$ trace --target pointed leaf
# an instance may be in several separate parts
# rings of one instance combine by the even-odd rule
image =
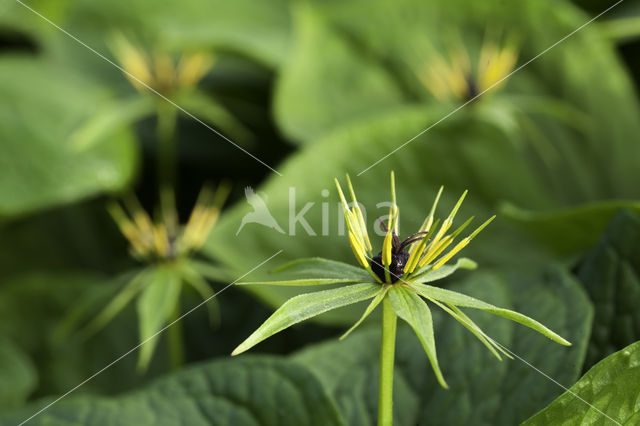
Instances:
[[[426,303],[411,290],[403,287],[395,286],[389,290],[389,295],[392,306],[397,315],[404,320],[411,326],[418,337],[428,357],[434,372],[438,381],[444,388],[449,388],[441,373],[437,358],[434,336],[432,316],[429,308]]]
[[[111,300],[97,316],[90,321],[82,331],[83,334],[87,336],[91,335],[103,328],[108,323],[130,303],[133,299],[145,286],[150,275],[150,271],[145,269],[137,273]]]
[[[526,326],[563,345],[569,346],[572,344],[565,339],[535,320],[517,312],[507,309],[500,308],[466,295],[441,288],[414,283],[413,286],[423,297],[434,299],[457,306],[468,307],[478,309],[498,315]]]
[[[276,268],[271,271],[273,273],[284,273],[299,276],[318,278],[359,278],[366,280],[371,277],[364,269],[350,264],[333,260],[317,257],[301,259],[289,262]]]
[[[317,278],[315,279],[300,279],[276,281],[268,281],[246,282],[238,282],[237,285],[264,285],[287,286],[308,286],[323,285],[345,283],[361,283],[364,281],[361,279],[349,279],[327,278]],[[366,280],[370,282],[373,280]]]
[[[373,299],[370,303],[361,317],[351,328],[340,337],[340,341],[344,339],[352,332],[371,314],[384,298],[390,287],[386,286],[378,292],[378,293]]]
[[[443,266],[434,271],[430,270],[433,265],[426,265],[420,270],[415,273],[412,279],[418,280],[423,283],[439,280],[447,277],[454,273],[458,269],[467,269],[472,270],[477,268],[477,263],[470,259],[466,258],[459,258],[455,264]]]
[[[214,298],[215,293],[211,287],[196,270],[191,267],[190,262],[186,262],[181,265],[182,277],[186,283],[192,286],[200,295],[205,302],[205,304],[208,311],[210,323],[214,324],[220,320],[220,313],[217,300]]]
[[[351,304],[374,297],[380,290],[380,284],[362,283],[333,289],[299,295],[287,301],[273,314],[248,338],[233,351],[232,355],[237,355],[245,351],[274,334],[290,326],[327,311]]]
[[[146,286],[137,301],[137,308],[139,319],[140,342],[144,344],[140,347],[139,364],[139,368],[144,369],[148,366],[156,344],[158,340],[157,336],[152,338],[168,321],[178,307],[181,284],[179,275],[170,266],[158,266],[147,278]]]

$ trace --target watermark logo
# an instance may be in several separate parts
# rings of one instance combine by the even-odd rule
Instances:
[[[251,223],[255,223],[274,229],[283,234],[286,233],[280,226],[270,212],[266,204],[266,194],[263,198],[253,191],[252,187],[248,186],[245,189],[245,196],[247,201],[254,211],[248,213],[243,217],[239,228],[236,233],[237,236],[245,225]]]
[[[309,236],[328,236],[334,233],[339,236],[345,236],[346,226],[341,202],[329,202],[330,191],[324,188],[320,193],[322,199],[316,201],[298,200],[295,187],[288,187],[288,216],[285,225],[289,228],[285,231],[278,223],[267,206],[267,195],[261,192],[259,196],[251,187],[245,187],[246,200],[253,210],[244,216],[236,233],[237,236],[246,224],[258,224],[275,230],[282,234],[294,236],[301,230]],[[380,222],[388,221],[388,214],[391,202],[385,201],[375,204],[376,211],[373,217],[373,231],[376,235],[383,236],[387,234]],[[365,224],[367,220],[367,213],[364,205],[359,204]],[[281,213],[285,206],[279,206],[278,212]]]

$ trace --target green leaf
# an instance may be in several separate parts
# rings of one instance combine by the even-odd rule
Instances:
[[[595,306],[594,328],[585,364],[588,368],[606,356],[640,339],[640,313],[638,309],[640,302],[640,231],[640,218],[632,212],[623,211],[614,216],[598,243],[583,257],[577,268],[577,277],[583,284]]]
[[[236,283],[239,285],[264,285],[287,286],[310,286],[347,283],[362,283],[362,279],[349,279],[327,278],[318,278],[314,279],[300,279],[292,280],[270,281],[246,282],[242,282]]]
[[[100,193],[120,190],[129,183],[136,165],[136,148],[132,134],[126,129],[103,135],[86,149],[77,149],[72,136],[86,121],[100,110],[115,103],[111,93],[85,77],[76,75],[73,70],[59,68],[42,60],[3,55],[0,61],[0,96],[4,101],[0,107],[0,120],[4,123],[0,130],[0,167],[3,171],[3,178],[0,182],[0,217],[11,217],[46,208],[73,202]]]
[[[155,99],[151,96],[135,96],[129,99],[114,102],[103,107],[90,117],[88,117],[87,121],[77,129],[73,133],[70,137],[72,146],[78,150],[83,151],[89,149],[97,143],[116,132],[135,124],[140,120],[153,113],[156,106]]]
[[[175,314],[179,306],[181,283],[179,272],[174,270],[171,265],[161,265],[154,268],[151,275],[147,277],[147,281],[144,289],[137,300],[137,310],[139,318],[140,348],[138,367],[144,371],[148,366],[158,340],[156,333],[169,322],[171,316]]]
[[[278,123],[285,133],[293,140],[300,143],[310,143],[344,123],[370,116],[374,113],[389,110],[394,106],[401,104],[403,97],[400,89],[393,80],[392,75],[371,57],[363,53],[357,44],[353,43],[331,28],[324,18],[307,3],[296,3],[294,9],[294,30],[292,51],[281,71],[278,82],[275,100],[275,112]]]
[[[123,288],[118,291],[104,308],[86,326],[82,332],[86,335],[91,335],[103,328],[108,323],[130,303],[145,287],[148,283],[150,276],[153,272],[147,269],[136,273],[126,284]]]
[[[37,372],[30,358],[16,345],[10,340],[4,337],[0,336],[0,409],[6,409],[15,407],[23,404],[36,387],[37,381]]]
[[[358,321],[348,330],[340,337],[340,341],[344,339],[356,329],[375,309],[382,301],[386,295],[389,289],[389,286],[384,286],[372,300]]]
[[[434,299],[439,301],[457,306],[468,307],[485,311],[511,320],[526,326],[561,344],[570,346],[571,343],[539,322],[520,313],[507,309],[497,307],[464,294],[445,289],[416,283],[413,285],[420,295],[428,299]]]
[[[29,273],[3,279],[0,289],[0,336],[5,336],[15,342],[23,352],[36,362],[38,380],[34,395],[53,395],[62,394],[114,360],[116,356],[129,350],[139,342],[138,332],[135,326],[137,316],[133,306],[127,307],[99,332],[87,338],[76,333],[67,335],[63,340],[56,339],[60,324],[67,319],[70,312],[86,301],[93,302],[88,308],[94,315],[112,299],[115,290],[121,286],[112,279],[92,273],[74,271],[60,272],[33,271]],[[112,394],[138,386],[140,382],[167,370],[167,362],[164,351],[159,351],[145,375],[135,374],[136,357],[127,357],[111,367],[109,375],[100,375],[83,386],[84,392]]]
[[[614,422],[623,425],[634,425],[640,423],[640,408],[637,402],[637,397],[640,392],[640,342],[637,342],[599,362],[565,393],[540,412],[522,424],[527,426],[557,424],[610,424]]]
[[[599,236],[616,212],[622,209],[627,209],[640,212],[640,202],[628,200],[615,200],[611,201],[602,201],[574,207],[540,212],[525,210],[510,204],[501,205],[501,215],[508,219],[513,221],[533,238],[548,248],[559,254],[564,255],[574,254],[583,251],[596,243]]]
[[[389,296],[393,309],[399,317],[406,321],[413,329],[421,343],[428,357],[434,372],[438,381],[442,387],[448,388],[439,366],[436,351],[432,318],[430,310],[426,303],[423,301],[412,291],[402,287],[394,286],[389,291]]]
[[[453,274],[458,269],[465,269],[472,270],[477,268],[477,263],[470,259],[466,258],[459,258],[455,264],[446,264],[434,271],[431,269],[433,265],[426,265],[422,269],[415,272],[413,279],[418,280],[423,283],[435,281],[445,278]]]
[[[353,265],[337,261],[318,257],[308,258],[298,259],[287,263],[276,268],[271,271],[273,273],[286,273],[295,276],[301,276],[319,278],[337,278],[335,279],[346,278],[361,279],[366,280],[371,276],[363,269]]]
[[[97,426],[112,424],[114,420],[121,424],[147,426],[162,424],[274,426],[346,426],[332,398],[310,371],[302,365],[275,357],[253,357],[228,359],[200,364],[168,376],[154,382],[137,391],[115,397],[81,396],[66,398],[32,419],[29,424],[44,425],[92,424]],[[27,408],[0,416],[0,424],[17,424],[35,413],[46,401]]]
[[[348,305],[375,297],[380,290],[380,284],[363,283],[350,285],[333,289],[299,295],[287,301],[273,314],[250,336],[233,351],[232,355],[237,355],[245,351],[274,334],[302,321],[333,309]]]
[[[414,334],[402,321],[398,326],[394,402],[394,425],[410,425],[476,424],[483,425],[518,424],[545,406],[562,393],[562,388],[516,358],[499,362],[473,335],[447,314],[437,308],[432,310],[439,360],[450,387],[447,391],[438,385],[425,358],[424,351]],[[521,268],[512,272],[477,273],[462,282],[453,283],[451,289],[488,300],[495,304],[511,307],[531,316],[543,318],[551,326],[575,344],[570,348],[553,344],[537,333],[530,332],[509,321],[497,321],[494,317],[477,312],[468,313],[487,335],[562,384],[574,383],[579,377],[591,328],[592,310],[589,300],[579,284],[569,273],[558,267],[538,272]],[[361,425],[375,424],[377,409],[377,373],[379,358],[380,333],[377,327],[363,328],[352,333],[349,339],[339,342],[332,340],[306,348],[294,355],[294,359],[310,368],[335,397],[348,424]]]

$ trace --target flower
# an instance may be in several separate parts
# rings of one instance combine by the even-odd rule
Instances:
[[[143,50],[133,44],[121,34],[117,34],[112,41],[112,50],[117,60],[125,71],[125,76],[136,89],[140,91],[145,90],[145,85],[153,88],[161,93],[166,94],[190,89],[196,86],[212,67],[215,59],[210,54],[202,52],[183,53],[177,62],[166,52],[155,51],[150,56]]]
[[[439,190],[430,212],[419,231],[402,241],[397,237],[399,211],[395,198],[395,180],[393,172],[391,178],[392,205],[389,214],[389,223],[385,226],[386,230],[382,251],[372,258],[372,250],[362,212],[356,198],[349,176],[347,176],[348,185],[352,200],[353,208],[349,206],[337,179],[335,181],[339,194],[348,228],[349,241],[355,256],[361,265],[380,283],[394,284],[400,280],[405,283],[418,278],[430,271],[436,271],[467,245],[483,229],[496,217],[491,217],[468,236],[459,241],[450,251],[443,255],[444,251],[454,242],[456,238],[470,223],[474,218],[472,217],[450,234],[446,234],[452,226],[454,218],[468,191],[463,193],[449,215],[442,223],[437,231],[439,220],[434,220],[434,214],[443,189]]]
[[[183,227],[179,225],[172,192],[164,191],[160,220],[155,222],[140,205],[137,199],[132,195],[125,199],[126,211],[120,203],[114,202],[108,206],[109,212],[125,237],[129,242],[132,256],[141,261],[156,260],[170,260],[186,256],[200,249],[220,215],[220,206],[228,194],[229,190],[228,186],[223,186],[215,192],[206,187],[202,190],[187,222]]]
[[[133,195],[125,199],[126,211],[121,204],[113,202],[108,208],[122,233],[129,242],[131,254],[144,266],[123,273],[115,280],[119,285],[111,300],[80,330],[83,335],[91,335],[104,327],[131,302],[136,299],[141,344],[138,365],[139,369],[145,370],[151,361],[157,340],[152,338],[158,333],[173,319],[178,318],[181,306],[180,297],[185,287],[192,287],[207,303],[211,322],[217,321],[218,313],[213,291],[206,279],[224,280],[228,279],[227,271],[209,263],[197,260],[192,255],[201,248],[218,218],[221,206],[230,191],[228,185],[221,185],[215,192],[207,188],[202,190],[186,224],[181,227],[179,223],[172,192],[166,191],[162,194],[161,207],[157,220],[153,221]],[[181,347],[171,346],[172,363],[181,364]],[[172,345],[181,345],[180,338],[172,339]]]
[[[435,98],[441,100],[455,99],[459,101],[469,101],[499,84],[509,76],[513,70],[517,61],[517,50],[514,42],[508,42],[501,46],[491,41],[485,41],[480,50],[477,64],[472,67],[469,53],[462,45],[450,51],[448,60],[444,57],[436,53],[430,56],[427,64],[419,69],[417,73],[419,79]]]
[[[447,277],[460,268],[475,269],[476,263],[463,257],[452,264],[447,263],[488,225],[495,216],[488,219],[467,236],[453,245],[456,239],[471,222],[472,217],[451,233],[455,216],[467,193],[463,193],[449,215],[441,222],[435,218],[435,211],[443,189],[439,191],[428,215],[417,233],[400,242],[398,236],[399,210],[396,203],[395,176],[391,172],[391,207],[381,252],[374,257],[363,215],[349,177],[346,178],[353,205],[348,204],[338,181],[336,183],[347,224],[349,242],[360,268],[340,262],[320,258],[302,259],[282,266],[275,271],[289,273],[287,279],[276,281],[248,282],[242,284],[305,286],[345,284],[332,289],[298,295],[288,300],[253,333],[233,351],[232,355],[240,354],[270,336],[292,325],[330,310],[365,300],[371,300],[361,317],[341,338],[345,338],[372,313],[381,302],[389,303],[395,314],[411,326],[421,342],[439,383],[446,389],[447,385],[439,366],[436,351],[431,311],[428,302],[442,309],[468,329],[501,361],[501,354],[511,358],[510,354],[476,325],[460,308],[479,309],[511,320],[526,326],[563,345],[571,345],[568,341],[535,320],[512,310],[501,308],[461,293],[425,284]]]

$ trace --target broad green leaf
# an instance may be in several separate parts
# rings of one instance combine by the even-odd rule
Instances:
[[[562,393],[562,388],[519,360],[504,359],[501,363],[467,330],[438,307],[432,309],[438,357],[451,389],[442,389],[433,376],[424,352],[413,331],[399,323],[395,380],[397,386],[394,401],[394,424],[399,426],[464,424],[483,425],[518,424],[545,406]],[[569,348],[554,344],[541,335],[528,331],[509,321],[500,321],[491,316],[475,312],[468,313],[487,335],[562,384],[574,383],[579,377],[590,332],[593,312],[588,299],[578,282],[562,269],[554,267],[541,272],[522,269],[507,273],[476,273],[463,282],[452,283],[452,290],[473,295],[498,305],[511,307],[533,317],[545,318],[549,325],[575,344]],[[380,336],[377,326],[367,329],[363,327],[343,341],[332,341],[307,347],[293,356],[295,360],[308,366],[334,395],[348,424],[374,426],[377,412],[377,376]]]
[[[637,398],[640,393],[640,342],[637,342],[609,356],[595,365],[576,383],[565,393],[540,412],[523,423],[523,426],[544,425],[603,424],[637,425],[640,421],[640,409]]]
[[[86,149],[77,149],[72,136],[93,114],[115,102],[111,93],[85,77],[76,75],[73,70],[65,69],[49,64],[40,59],[4,55],[0,60],[0,96],[4,101],[0,106],[0,119],[3,123],[0,132],[0,167],[3,171],[3,178],[0,182],[0,217],[11,217],[46,208],[73,202],[103,192],[120,190],[128,184],[134,171],[136,162],[136,147],[131,133],[126,128],[102,136]]]
[[[427,355],[437,379],[442,387],[449,388],[439,367],[434,336],[433,323],[430,310],[426,303],[419,298],[414,292],[403,287],[395,286],[389,290],[389,296],[393,309],[397,315],[409,324],[415,332],[423,347]]]
[[[332,398],[310,371],[302,365],[275,357],[247,357],[240,359],[228,359],[199,364],[157,380],[139,390],[114,397],[88,396],[71,396],[52,406],[31,420],[29,425],[48,425],[91,424],[96,426],[114,424],[148,426],[177,424],[234,426],[238,425],[255,426],[346,426]],[[0,415],[0,425],[18,424],[34,414],[47,400],[17,411]]]
[[[596,243],[599,235],[603,232],[607,224],[617,211],[624,209],[640,212],[640,202],[634,201],[615,200],[613,201],[603,201],[575,207],[539,212],[524,210],[510,204],[503,205],[500,210],[501,214],[506,218],[513,221],[533,238],[552,250],[563,255],[575,254],[584,250]]]
[[[623,211],[614,216],[606,230],[598,242],[582,259],[577,268],[577,277],[583,284],[595,306],[594,328],[587,355],[586,366],[591,366],[608,355],[640,339],[640,313],[638,309],[640,302],[640,234],[640,220],[636,214],[628,211]]]
[[[149,96],[135,96],[133,98],[115,102],[105,106],[99,110],[77,129],[73,133],[70,137],[72,146],[80,151],[89,149],[104,138],[109,136],[116,132],[126,128],[134,124],[140,120],[153,113],[156,105],[154,97]]]
[[[277,85],[275,104],[276,119],[286,135],[296,142],[305,143],[313,141],[343,123],[370,116],[374,113],[389,110],[403,101],[402,91],[393,80],[392,74],[369,56],[360,51],[359,46],[332,29],[322,16],[306,3],[296,3],[294,9],[294,29],[292,51],[281,71]]]
[[[157,332],[168,323],[172,316],[176,314],[179,307],[181,284],[181,278],[178,270],[174,270],[172,265],[159,265],[147,276],[145,286],[137,300],[137,310],[139,318],[140,347],[138,367],[143,370],[147,368],[158,340]]]
[[[0,336],[0,409],[4,410],[22,405],[27,399],[36,386],[38,378],[36,369],[31,359],[16,345],[10,339]]]
[[[611,42],[603,37],[596,26],[582,27],[590,18],[569,2],[558,3],[551,0],[531,0],[506,4],[499,0],[490,0],[470,5],[463,0],[423,2],[418,0],[375,1],[356,0],[348,2],[335,1],[313,2],[313,10],[336,32],[357,46],[360,54],[389,70],[406,99],[433,105],[445,103],[432,95],[418,78],[439,57],[449,58],[460,45],[469,52],[471,66],[476,66],[483,43],[488,40],[503,44],[507,39],[516,40],[519,67],[544,52],[544,60],[536,60],[512,75],[507,81],[479,98],[473,108],[463,107],[464,112],[482,121],[485,104],[509,102],[512,95],[541,97],[568,104],[566,110],[577,110],[591,119],[581,131],[546,112],[527,111],[517,102],[499,110],[503,122],[510,121],[521,130],[504,135],[513,146],[529,155],[529,166],[535,168],[548,193],[570,205],[605,198],[633,199],[638,197],[638,188],[633,185],[635,172],[633,159],[640,155],[640,146],[635,142],[640,126],[636,119],[639,113],[632,83]],[[314,105],[330,111],[335,107],[331,94],[342,85],[339,78],[308,79],[304,93],[325,93],[324,102],[314,99]],[[333,62],[342,75],[348,75],[351,65],[348,61]],[[442,118],[462,105],[464,101],[447,102]],[[364,108],[372,101],[364,95],[351,101]],[[380,113],[396,105],[392,100],[386,103],[377,103]],[[559,49],[547,49],[571,33]],[[308,65],[321,69],[324,58]],[[367,19],[353,19],[366,9]],[[492,168],[500,163],[490,160],[490,151],[486,157]],[[497,33],[487,33],[488,28],[501,28]],[[344,121],[336,121],[336,128],[345,125]],[[429,132],[417,141],[429,139]],[[503,174],[503,179],[511,178],[514,174]],[[536,208],[527,202],[522,208]],[[396,142],[396,148],[409,138]],[[610,76],[602,83],[601,75]],[[447,121],[463,111],[456,111]]]
[[[466,258],[459,258],[455,264],[447,264],[434,271],[431,269],[433,265],[427,265],[421,270],[419,270],[414,273],[415,279],[423,283],[435,281],[448,277],[458,269],[465,269],[472,270],[477,268],[477,263],[470,259]]]
[[[457,306],[479,309],[511,320],[530,328],[563,345],[571,345],[571,343],[539,322],[520,313],[507,309],[497,307],[464,294],[441,288],[416,283],[412,286],[417,290],[419,294],[428,299],[434,299],[439,301]]]
[[[372,300],[358,321],[348,330],[340,337],[340,341],[344,339],[356,329],[375,309],[383,300],[387,294],[389,287],[385,285]]]
[[[250,336],[233,351],[232,355],[237,355],[245,351],[274,334],[290,326],[330,310],[345,306],[375,297],[380,290],[380,284],[362,283],[354,284],[333,289],[299,295],[286,302],[272,315]]]

